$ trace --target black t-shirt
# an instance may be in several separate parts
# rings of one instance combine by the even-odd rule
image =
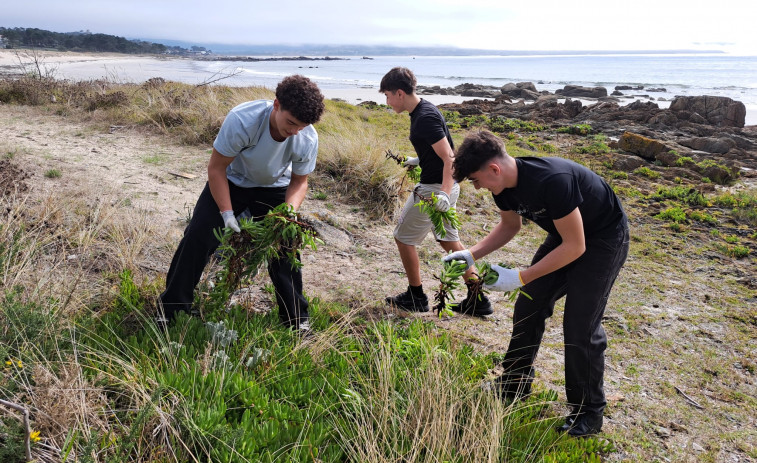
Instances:
[[[419,103],[410,114],[411,124],[409,138],[420,160],[421,174],[420,182],[425,184],[434,183],[442,183],[443,177],[443,162],[431,146],[446,136],[453,149],[453,142],[444,118],[436,106],[422,98]]]
[[[518,171],[517,186],[503,190],[499,195],[492,195],[496,204],[502,211],[513,210],[519,215],[532,221],[551,234],[558,234],[553,221],[564,217],[578,207],[582,217],[585,239],[600,238],[613,236],[618,225],[626,220],[622,205],[610,186],[598,175],[586,167],[571,161],[559,158],[520,157],[515,159]]]

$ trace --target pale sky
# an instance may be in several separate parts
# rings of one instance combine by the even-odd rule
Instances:
[[[743,54],[757,54],[757,35],[754,31],[757,14],[757,0],[639,0],[624,2],[613,0],[545,0],[532,2],[507,0],[291,0],[263,2],[259,0],[185,0],[180,2],[163,0],[8,0],[0,9],[0,27],[33,27],[60,32],[86,30],[131,38],[181,40],[212,49],[213,44],[267,45],[272,44],[438,46],[500,50],[615,50],[714,49]]]

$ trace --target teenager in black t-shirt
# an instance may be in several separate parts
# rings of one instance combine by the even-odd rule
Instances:
[[[408,290],[398,295],[386,298],[387,303],[405,310],[422,312],[429,311],[428,298],[422,288],[419,257],[416,248],[433,228],[430,217],[415,206],[423,197],[427,198],[434,194],[438,199],[435,205],[436,209],[443,212],[455,206],[459,193],[459,186],[452,176],[453,142],[443,116],[433,104],[420,98],[415,92],[416,78],[408,68],[397,67],[389,71],[382,79],[379,91],[385,95],[387,103],[397,113],[408,111],[411,119],[410,140],[418,156],[405,160],[405,165],[419,165],[421,169],[420,183],[416,186],[405,204],[393,233],[408,280]],[[466,298],[460,303],[451,305],[453,310],[473,315],[484,316],[492,313],[491,304],[483,294],[469,290]],[[459,240],[458,230],[445,222],[445,236],[434,236],[445,251],[459,251],[465,249]],[[466,282],[473,277],[473,269],[468,269],[464,276]]]
[[[606,402],[603,389],[604,357],[607,341],[601,322],[609,293],[628,254],[629,240],[627,219],[618,198],[604,180],[589,169],[574,162],[558,158],[509,157],[501,139],[490,132],[482,131],[470,135],[462,142],[454,161],[454,178],[458,181],[469,178],[476,189],[485,188],[492,192],[496,204],[500,210],[500,221],[486,237],[469,249],[449,254],[444,260],[465,260],[468,265],[507,244],[520,230],[523,218],[530,219],[549,234],[536,252],[529,267],[521,270],[491,265],[499,274],[498,282],[484,287],[491,290],[511,291],[521,287],[532,299],[520,295],[514,306],[512,337],[503,363],[504,373],[497,380],[498,389],[505,397],[513,398],[530,393],[534,363],[545,328],[545,320],[552,315],[555,302],[565,295],[564,321],[565,367],[566,395],[571,412],[560,429],[576,436],[595,434],[601,430]]]

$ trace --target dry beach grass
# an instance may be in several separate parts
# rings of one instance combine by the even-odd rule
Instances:
[[[61,316],[113,299],[116,291],[114,276],[124,268],[133,271],[135,281],[157,294],[190,210],[203,185],[213,129],[233,103],[271,95],[264,89],[197,88],[160,82],[160,91],[144,86],[112,86],[102,82],[100,96],[122,92],[135,106],[121,103],[92,108],[71,98],[70,105],[0,105],[0,147],[2,175],[3,246],[12,241],[8,234],[23,229],[23,239],[34,242],[29,255],[3,260],[1,291],[19,287],[33,300],[64,299]],[[661,207],[641,197],[672,182],[633,173],[615,178],[605,164],[608,155],[577,154],[573,147],[586,141],[578,136],[538,132],[560,155],[576,159],[603,173],[621,193],[632,223],[632,251],[611,296],[605,322],[608,338],[606,389],[609,400],[604,436],[617,447],[605,461],[757,461],[757,349],[757,283],[755,222],[733,216],[723,207],[715,227],[695,222],[677,234],[655,215]],[[319,221],[325,244],[304,254],[307,295],[351,307],[355,313],[377,318],[419,317],[482,352],[505,352],[510,331],[510,304],[495,296],[496,312],[485,320],[461,316],[440,320],[434,314],[409,315],[384,307],[383,298],[406,285],[391,233],[402,172],[384,159],[384,151],[409,152],[406,117],[330,101],[325,119],[317,127],[321,136],[321,152],[303,213]],[[83,429],[103,427],[96,412],[100,399],[96,386],[84,384],[75,364],[59,372],[40,364],[37,384],[28,400],[37,413],[39,429],[53,437],[72,427]],[[561,309],[549,322],[537,364],[537,386],[563,395]],[[497,219],[491,197],[464,184],[460,206],[464,244],[483,238]],[[490,259],[525,266],[543,235],[534,225],[528,225],[517,239]],[[420,250],[425,286],[432,288],[442,253],[430,240]],[[266,280],[260,277],[246,293],[246,304],[267,308],[270,304],[260,288]],[[725,253],[721,235],[733,236],[751,252],[743,258]],[[755,198],[754,184],[733,185]],[[66,401],[53,401],[62,391],[77,391]],[[722,195],[724,190],[707,185],[708,196]],[[558,404],[552,405],[555,416],[566,411]],[[529,153],[509,144],[514,155]]]

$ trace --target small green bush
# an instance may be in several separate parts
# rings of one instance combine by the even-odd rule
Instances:
[[[709,214],[705,212],[701,211],[695,211],[688,212],[687,216],[691,219],[699,222],[703,222],[712,225],[716,225],[718,222],[716,218]]]
[[[54,168],[47,170],[44,174],[46,178],[58,178],[62,176],[62,174],[60,170]]]
[[[714,245],[719,251],[728,256],[735,258],[742,258],[746,257],[750,254],[750,250],[748,247],[741,245],[731,245],[718,243]]]
[[[575,151],[581,154],[589,154],[596,155],[608,153],[611,151],[610,147],[605,143],[606,137],[602,134],[591,137],[592,142],[588,145],[575,147]]]
[[[661,212],[654,217],[662,220],[669,221],[677,223],[687,223],[687,216],[685,211],[679,207],[671,207]]]
[[[709,204],[703,194],[694,188],[689,188],[682,186],[675,186],[671,188],[663,187],[659,188],[656,193],[651,196],[651,199],[661,201],[670,199],[680,201],[686,204],[697,206],[708,206]]]
[[[640,167],[633,171],[635,173],[646,177],[652,179],[656,179],[660,177],[662,175],[658,172],[655,171],[645,166],[644,167]]]
[[[584,136],[590,134],[592,130],[592,126],[589,124],[576,124],[578,125],[567,126],[561,127],[556,130],[559,133],[566,133]]]
[[[692,158],[687,156],[682,156],[677,158],[676,163],[677,166],[682,167],[690,163],[690,164],[694,164],[694,162]]]

